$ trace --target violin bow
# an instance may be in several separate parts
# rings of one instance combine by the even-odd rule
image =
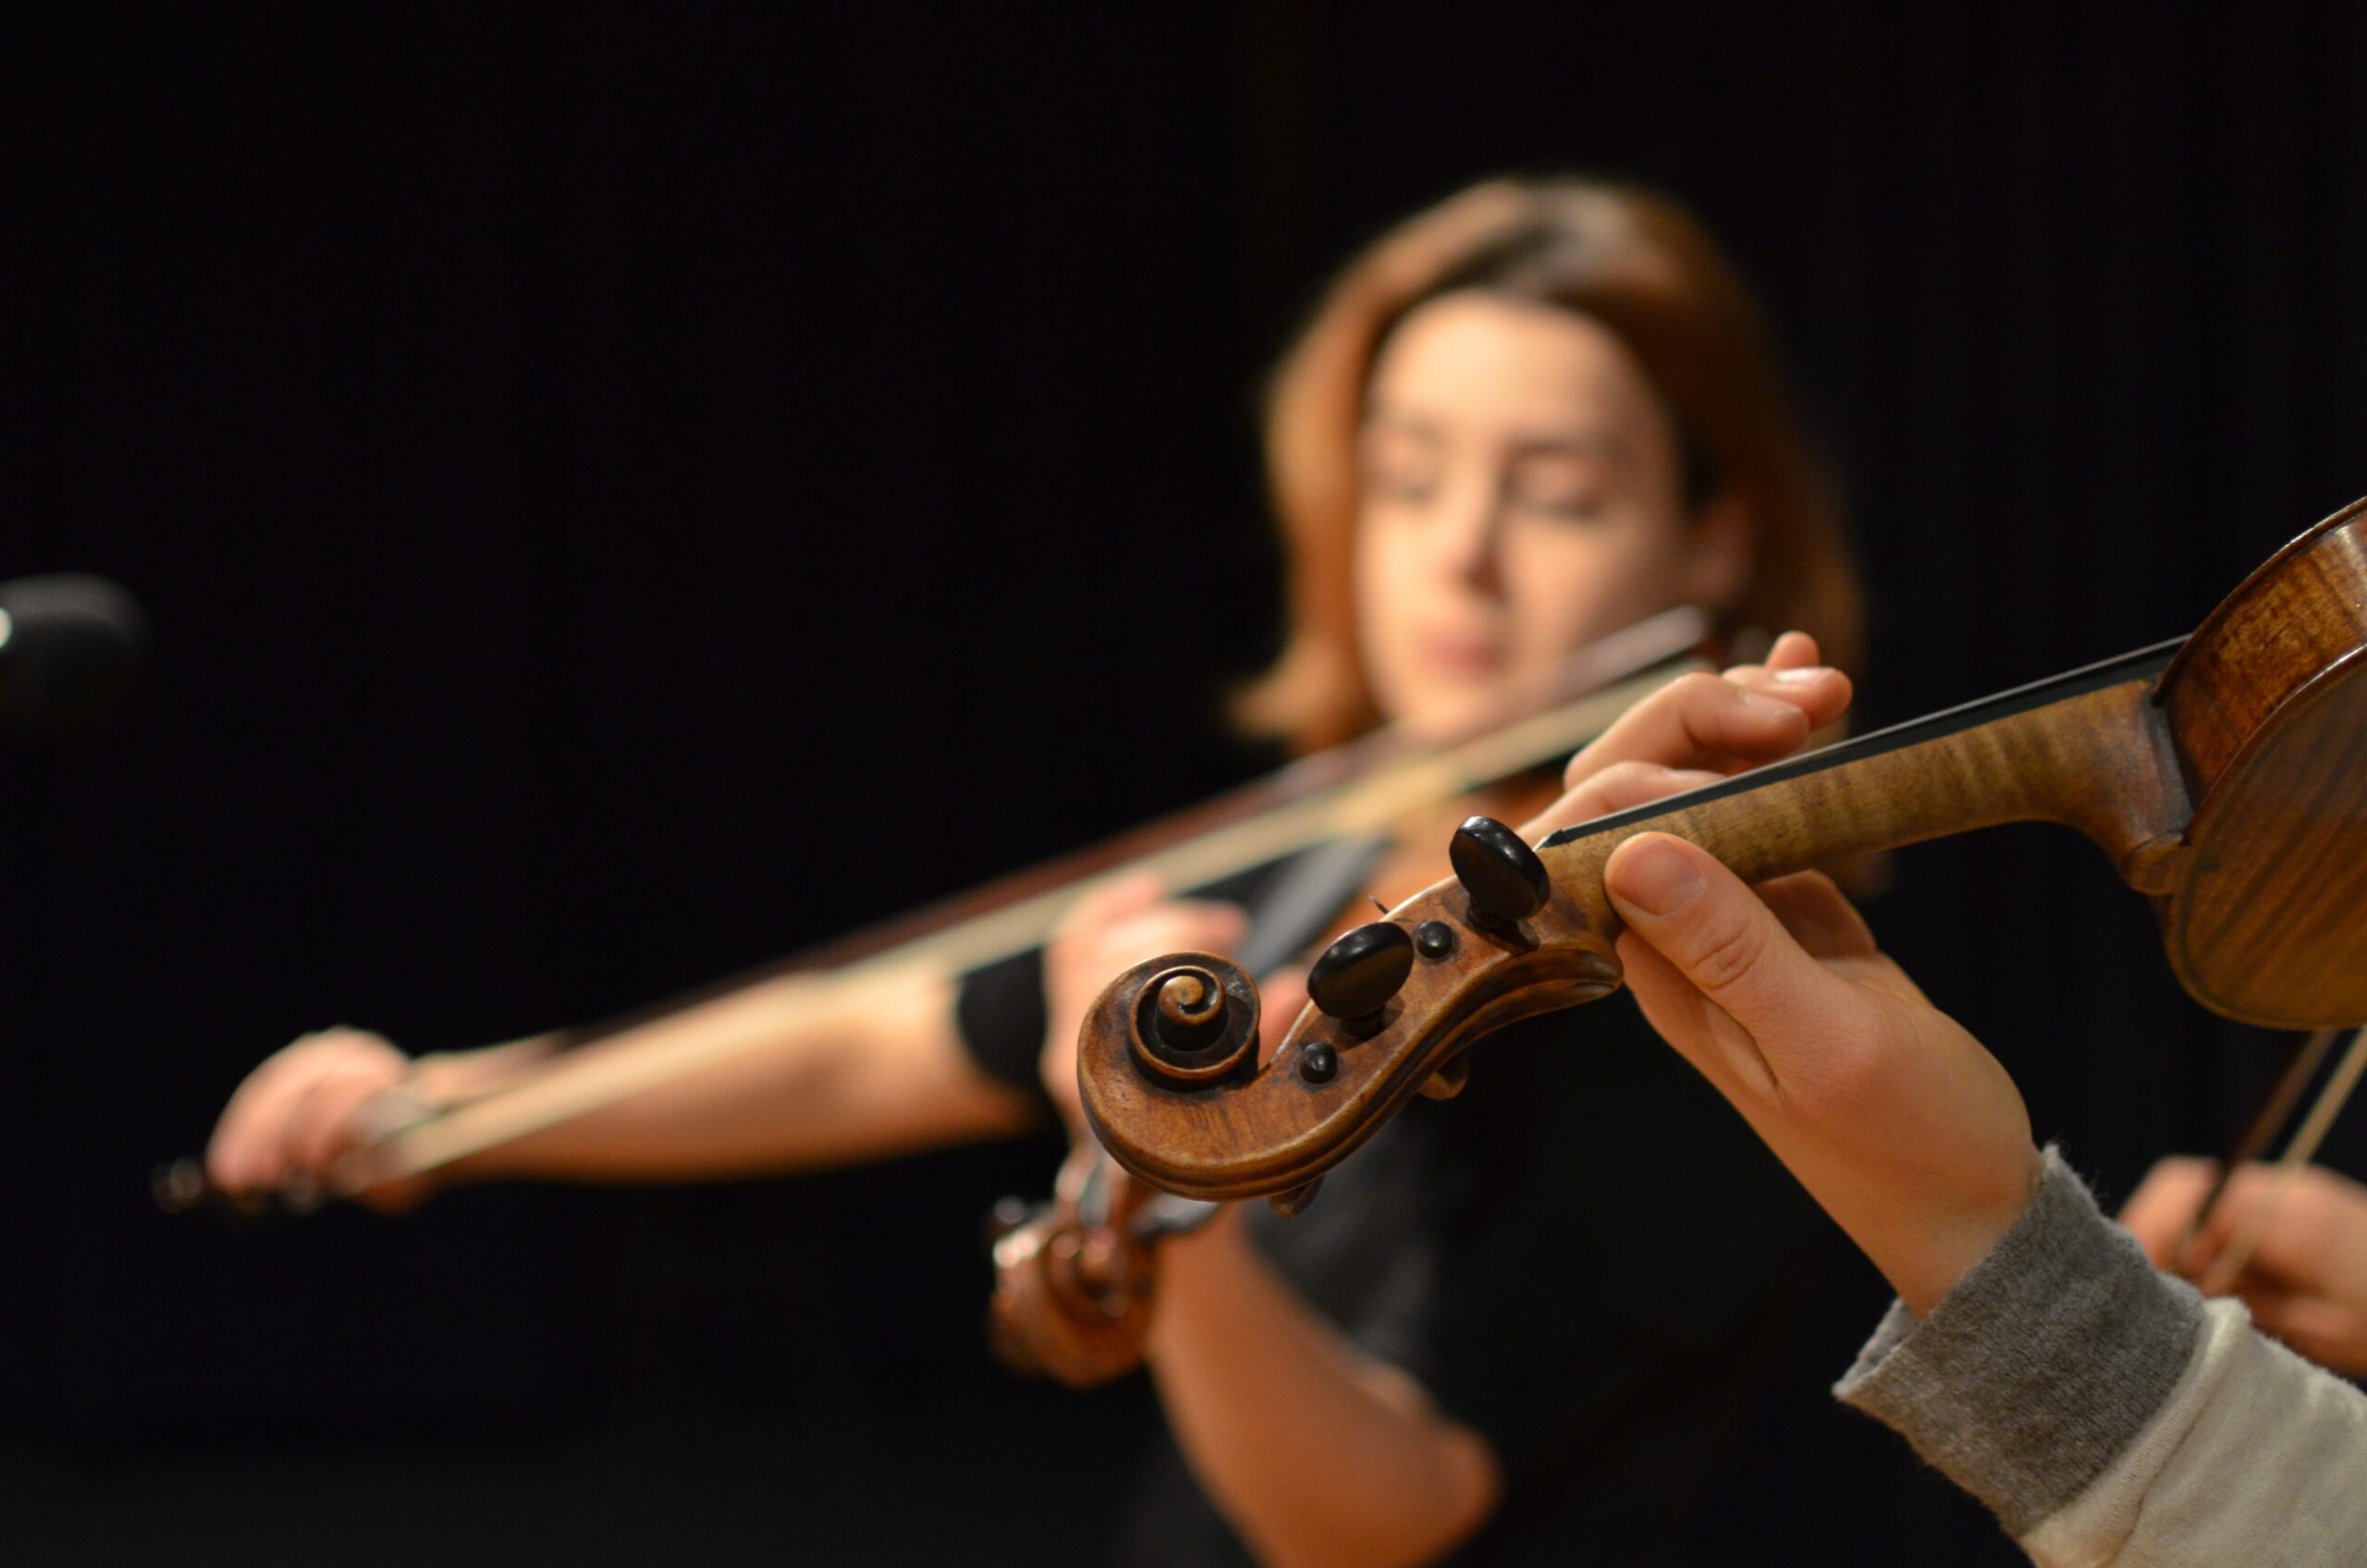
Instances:
[[[2224,1247],[2208,1262],[2196,1282],[2205,1296],[2226,1294],[2253,1256],[2275,1212],[2300,1173],[2314,1157],[2336,1119],[2367,1072],[2367,1027],[2352,1032],[2343,1054],[2279,1157],[2272,1186],[2245,1213]],[[2178,1247],[2178,1260],[2185,1266],[2238,1171],[2264,1151],[2342,1031],[2324,1028],[2309,1035],[2297,1049],[2258,1115],[2247,1126],[2220,1165]]]
[[[1379,833],[1413,812],[1574,751],[1647,693],[1682,674],[1710,667],[1697,652],[1711,631],[1705,612],[1680,606],[1577,649],[1521,711],[1475,714],[1459,738],[1425,746],[1389,729],[1308,758],[1167,825],[1157,825],[822,948],[609,1023],[563,1032],[533,1044],[549,1063],[530,1079],[452,1104],[427,1106],[410,1096],[379,1135],[354,1150],[303,1209],[388,1182],[425,1174],[766,1046],[785,1027],[779,1009],[794,1008],[799,1025],[864,1015],[892,991],[950,978],[1040,945],[1085,888],[1110,877],[1147,871],[1173,888],[1198,888],[1319,843]],[[169,1211],[269,1207],[214,1191],[198,1159],[171,1161],[151,1180],[156,1202]]]

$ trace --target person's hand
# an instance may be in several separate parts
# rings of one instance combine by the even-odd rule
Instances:
[[[1645,834],[1621,847],[1606,867],[1606,886],[1630,928],[1618,944],[1627,980],[1651,1023],[1712,1081],[1890,1279],[1912,1310],[1924,1313],[2017,1219],[2033,1193],[2040,1164],[2020,1096],[1993,1057],[1932,1006],[1877,948],[1859,915],[1822,876],[1781,878],[1755,894],[1703,851],[1666,835]],[[1564,797],[1524,831],[1529,836],[1660,799],[1785,756],[1843,714],[1851,693],[1846,676],[1819,666],[1813,639],[1787,632],[1763,664],[1685,678],[1638,704],[1571,763]]]
[[[1090,1005],[1115,975],[1137,962],[1170,952],[1196,949],[1226,955],[1246,931],[1246,916],[1233,904],[1164,900],[1162,884],[1148,873],[1120,877],[1082,896],[1045,949],[1044,971],[1049,1031],[1038,1066],[1045,1087],[1073,1133],[1084,1127],[1076,1067],[1077,1035]],[[1269,1016],[1275,1010],[1269,998],[1265,1010]]]
[[[1702,849],[1669,835],[1644,833],[1618,847],[1605,867],[1606,888],[1628,927],[1617,943],[1627,981],[1654,1028],[1709,1078],[1887,1278],[1911,1312],[1923,1317],[2008,1231],[2034,1195],[2042,1167],[2022,1098],[2001,1065],[1966,1031],[1936,1009],[1876,946],[1863,920],[1829,880],[1813,873],[1774,880],[1754,892]]]
[[[1765,663],[1683,677],[1637,704],[1568,764],[1563,798],[1519,830],[1531,840],[1564,826],[1690,788],[1788,755],[1816,730],[1840,718],[1852,690],[1846,675],[1818,664],[1815,640],[1793,631],[1777,640]],[[1046,952],[1049,1031],[1041,1066],[1045,1086],[1073,1127],[1080,1114],[1075,1079],[1075,1035],[1088,1007],[1112,975],[1147,957],[1188,949],[1225,953],[1245,932],[1244,916],[1230,904],[1161,901],[1157,879],[1143,875],[1116,880],[1082,898]],[[1304,1005],[1304,972],[1295,971],[1260,980],[1261,1049],[1269,1052]]]
[[[2228,1289],[2247,1305],[2257,1326],[2312,1360],[2348,1376],[2367,1375],[2367,1186],[2324,1168],[2306,1165],[2286,1181],[2274,1167],[2253,1164],[2238,1170],[2201,1232],[2187,1245],[2188,1230],[2217,1168],[2214,1161],[2176,1157],[2157,1163],[2127,1205],[2120,1218],[2159,1268],[2201,1282],[2234,1236],[2253,1237],[2253,1249]]]
[[[212,1136],[204,1161],[213,1183],[234,1194],[326,1186],[343,1156],[370,1141],[386,1124],[385,1106],[411,1074],[412,1060],[380,1035],[350,1028],[336,1028],[302,1036],[261,1063],[232,1096]],[[372,1187],[356,1197],[389,1213],[411,1207],[427,1195],[427,1182],[418,1179]]]
[[[1851,684],[1845,673],[1819,664],[1815,640],[1795,631],[1778,639],[1764,664],[1734,666],[1718,675],[1697,673],[1681,678],[1637,704],[1571,760],[1564,776],[1564,795],[1519,831],[1532,841],[1553,830],[1702,785],[1788,756],[1818,730],[1839,720],[1851,700]]]

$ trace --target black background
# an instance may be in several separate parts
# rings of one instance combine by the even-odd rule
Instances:
[[[1276,583],[1254,458],[1257,383],[1328,271],[1390,219],[1500,167],[1585,167],[1657,179],[1696,202],[1761,288],[1850,489],[1875,609],[1865,717],[1892,719],[2181,631],[2284,539],[2367,488],[2367,16],[2352,6],[1276,4],[1158,7],[730,6],[19,8],[0,20],[6,253],[0,403],[0,573],[95,569],[134,587],[157,625],[152,687],[109,734],[0,759],[0,1523],[55,1562],[501,1562],[1080,1560],[1143,1392],[1076,1400],[1013,1384],[984,1363],[975,1218],[998,1191],[1041,1188],[1055,1152],[1040,1142],[780,1183],[694,1192],[471,1191],[394,1224],[355,1211],[240,1233],[147,1210],[148,1166],[197,1145],[238,1076],[295,1032],[350,1020],[425,1050],[474,1044],[644,1001],[1196,799],[1261,763],[1221,732],[1220,697],[1272,652]],[[2078,843],[2032,828],[1912,852],[1876,921],[1910,969],[2015,1069],[2040,1128],[2118,1195],[2159,1152],[2215,1145],[2272,1060],[2268,1041],[2204,1018],[2169,981],[2144,909]],[[1732,1562],[2017,1562],[1993,1526],[1821,1393],[1881,1305],[1877,1282],[1836,1248],[1823,1311],[1710,1534]]]

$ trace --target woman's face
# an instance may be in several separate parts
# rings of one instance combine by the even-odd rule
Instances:
[[[1679,602],[1728,603],[1740,593],[1750,544],[1739,519],[1716,504],[1688,521],[1674,430],[1660,398],[1623,343],[1590,319],[1563,310],[1476,292],[1446,294],[1410,312],[1389,337],[1374,367],[1361,440],[1355,580],[1361,654],[1382,713],[1419,731],[1441,732],[1499,703],[1545,693],[1562,657],[1585,643]]]

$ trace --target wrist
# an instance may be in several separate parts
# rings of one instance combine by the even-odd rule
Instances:
[[[553,1057],[559,1035],[548,1034],[493,1046],[460,1051],[426,1053],[412,1059],[401,1082],[403,1088],[433,1111],[449,1110],[477,1098],[509,1088],[533,1077]]]
[[[2017,1170],[1999,1174],[1993,1195],[1978,1196],[1909,1217],[1903,1243],[1889,1250],[1889,1257],[1875,1259],[1908,1310],[1919,1319],[1928,1317],[1965,1276],[1991,1254],[2029,1211],[2044,1180],[2046,1162],[2035,1145],[2025,1148]]]
[[[408,1060],[399,1078],[372,1095],[354,1110],[351,1122],[358,1138],[347,1179],[361,1182],[374,1206],[397,1212],[414,1207],[436,1191],[470,1178],[466,1170],[473,1160],[454,1161],[427,1170],[400,1170],[403,1160],[388,1143],[408,1129],[431,1121],[499,1088],[490,1069],[500,1065],[509,1047],[495,1047],[489,1050],[426,1054]]]
[[[473,1096],[470,1084],[473,1064],[462,1053],[431,1053],[413,1059],[402,1078],[386,1092],[403,1096],[419,1107],[423,1115],[449,1109]]]
[[[1243,1222],[1245,1204],[1228,1203],[1221,1206],[1214,1217],[1196,1231],[1170,1236],[1159,1243],[1158,1257],[1158,1305],[1146,1354],[1155,1362],[1162,1345],[1186,1335],[1213,1309],[1221,1310],[1235,1295],[1243,1268],[1254,1266],[1254,1253]]]
[[[1235,1266],[1252,1253],[1243,1218],[1245,1206],[1237,1202],[1220,1205],[1212,1218],[1196,1230],[1169,1236],[1160,1243],[1160,1266],[1163,1277],[1191,1284]]]
[[[1902,1432],[1929,1461],[1991,1507],[2012,1535],[2022,1536],[2081,1493],[2095,1476],[2124,1454],[2177,1386],[2204,1322],[2202,1301],[2191,1289],[2155,1271],[2131,1236],[2102,1218],[2082,1182],[2057,1158],[2049,1158],[2039,1191],[2014,1226],[1925,1318],[1896,1305],[1834,1390],[1845,1401]]]

